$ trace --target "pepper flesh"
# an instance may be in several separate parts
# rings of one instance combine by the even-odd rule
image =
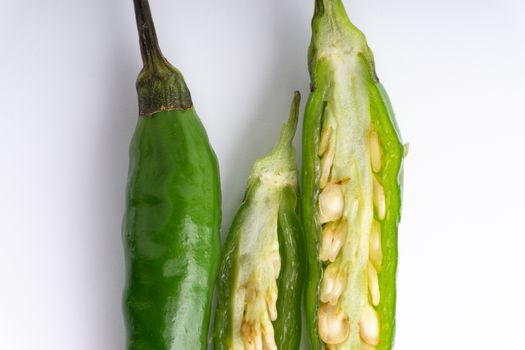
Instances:
[[[181,74],[165,60],[159,49],[148,4],[146,0],[134,0],[144,66],[137,81],[140,115],[130,148],[130,163],[128,179],[127,200],[123,231],[127,268],[127,283],[124,295],[124,309],[127,332],[127,348],[131,350],[206,349],[212,294],[218,264],[220,244],[220,188],[218,164],[204,128],[197,115],[191,101],[191,97]]]
[[[365,349],[390,350],[393,345],[395,321],[395,283],[397,264],[397,228],[400,217],[403,147],[389,100],[375,73],[373,56],[362,33],[349,21],[341,0],[316,0],[312,27],[313,33],[309,53],[309,66],[312,90],[306,107],[303,134],[303,182],[302,217],[306,236],[308,271],[305,299],[308,334],[311,348],[315,350],[324,349],[358,350]],[[343,225],[345,232],[334,234],[338,225]],[[343,204],[338,205],[341,195]]]
[[[297,215],[297,169],[294,149],[292,142],[297,127],[299,95],[296,91],[289,121],[282,129],[279,143],[270,154],[256,162],[249,178],[247,191],[243,202],[235,217],[224,247],[218,282],[218,302],[215,323],[215,348],[227,350],[258,349],[298,349],[301,335],[301,302],[303,278],[301,269],[302,251],[299,240],[302,231],[300,221]]]

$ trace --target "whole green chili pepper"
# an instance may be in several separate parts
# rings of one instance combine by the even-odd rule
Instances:
[[[127,207],[124,221],[123,236],[125,244],[127,268],[127,283],[124,299],[124,309],[128,335],[127,348],[141,350],[207,349],[207,340],[212,293],[220,254],[220,188],[218,164],[204,128],[195,112],[189,91],[181,74],[161,55],[147,0],[134,0],[135,10],[144,66],[138,77],[137,86],[140,115],[130,148],[130,161],[127,196]]]
[[[284,349],[289,350],[298,349],[301,335],[301,304],[303,279],[302,268],[302,250],[299,242],[302,229],[297,213],[297,170],[295,152],[292,141],[296,131],[300,96],[296,91],[293,101],[290,118],[281,131],[280,141],[270,154],[256,161],[248,181],[248,188],[243,202],[235,217],[225,244],[218,280],[218,303],[215,322],[215,349],[227,350],[234,349]]]
[[[311,349],[366,350],[387,350],[392,348],[394,335],[397,255],[397,228],[400,218],[403,147],[388,98],[375,73],[373,56],[362,33],[349,21],[341,0],[316,0],[312,26],[313,34],[309,52],[309,67],[311,78],[311,92],[305,114],[303,138],[303,186],[302,215],[307,240],[308,262],[308,274],[305,301],[309,337]]]

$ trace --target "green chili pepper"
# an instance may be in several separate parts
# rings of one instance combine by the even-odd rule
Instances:
[[[123,232],[126,251],[127,271],[127,283],[124,299],[124,307],[128,338],[128,349],[146,350],[189,349],[207,349],[207,338],[212,294],[220,252],[220,188],[218,164],[205,131],[194,109],[189,91],[180,72],[168,63],[160,51],[147,0],[134,0],[135,9],[144,66],[137,80],[137,86],[140,115],[130,148],[130,162],[126,210]]]
[[[247,191],[243,202],[235,217],[224,247],[218,282],[218,303],[215,322],[215,348],[223,350],[238,349],[282,349],[291,350],[299,348],[301,329],[301,304],[303,277],[301,269],[302,251],[299,242],[302,230],[297,213],[297,170],[295,152],[292,141],[296,131],[300,96],[296,91],[293,101],[290,118],[281,131],[280,141],[270,154],[256,162],[249,178]]]
[[[375,73],[373,56],[362,33],[349,21],[341,0],[316,0],[312,26],[313,34],[309,52],[309,64],[312,91],[306,107],[303,136],[303,185],[302,216],[307,239],[308,273],[305,301],[309,337],[311,349],[366,350],[386,350],[392,348],[394,332],[396,287],[395,282],[397,263],[397,228],[400,218],[403,147],[388,98]]]

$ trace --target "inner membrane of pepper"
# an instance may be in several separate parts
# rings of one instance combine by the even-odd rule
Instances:
[[[355,52],[339,55],[332,52],[323,57],[329,69],[330,79],[333,83],[326,97],[321,123],[318,148],[319,171],[318,180],[319,187],[318,220],[322,227],[320,240],[319,255],[323,270],[319,296],[318,323],[319,336],[326,345],[326,349],[365,350],[375,349],[381,342],[380,336],[381,323],[376,308],[381,300],[378,279],[382,264],[381,235],[380,223],[385,217],[387,209],[381,175],[383,164],[381,142],[373,125],[365,78],[360,69],[365,69]]]
[[[238,253],[238,273],[235,282],[235,291],[233,295],[233,339],[232,350],[277,350],[272,322],[278,318],[276,305],[278,294],[277,280],[281,269],[281,258],[279,253],[278,228],[278,217],[280,198],[283,186],[292,186],[297,181],[295,172],[264,172],[255,175],[257,183],[250,196],[246,214],[240,227]]]

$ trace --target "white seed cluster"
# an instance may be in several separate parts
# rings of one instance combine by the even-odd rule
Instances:
[[[318,155],[320,159],[320,171],[319,184],[321,192],[319,196],[319,221],[322,226],[322,232],[319,255],[320,260],[324,263],[324,268],[320,291],[320,305],[318,313],[318,327],[320,339],[326,344],[326,349],[334,350],[349,337],[352,320],[358,323],[362,350],[373,350],[380,344],[380,323],[379,316],[375,308],[379,305],[381,299],[378,275],[381,271],[383,255],[381,244],[381,223],[387,214],[385,192],[378,176],[383,167],[383,156],[379,136],[375,130],[370,131],[368,138],[368,143],[370,158],[370,167],[373,173],[372,196],[374,215],[368,238],[368,260],[364,268],[363,274],[366,278],[368,286],[368,301],[362,309],[360,315],[351,315],[359,319],[351,320],[340,300],[348,284],[349,269],[341,252],[349,233],[349,226],[348,219],[344,214],[344,208],[351,203],[345,203],[345,197],[343,183],[352,180],[333,178],[332,167],[335,156],[335,132],[330,127],[322,128]]]
[[[241,232],[238,249],[239,269],[235,283],[236,287],[233,303],[232,327],[233,335],[231,350],[277,350],[273,324],[278,316],[277,304],[278,294],[277,280],[281,271],[281,261],[277,231],[278,217],[278,205],[280,189],[283,185],[283,180],[265,173],[260,176],[261,184],[256,186],[251,199],[251,204],[245,213],[245,217],[240,228]]]
[[[263,287],[253,279],[247,283],[240,293],[244,298],[244,310],[241,323],[240,333],[244,350],[277,350],[272,322],[278,318],[276,306],[277,298],[277,287],[273,285],[267,289],[261,288]],[[280,259],[278,256],[273,259],[273,267],[280,270]],[[273,271],[272,276],[278,276],[280,271]]]

